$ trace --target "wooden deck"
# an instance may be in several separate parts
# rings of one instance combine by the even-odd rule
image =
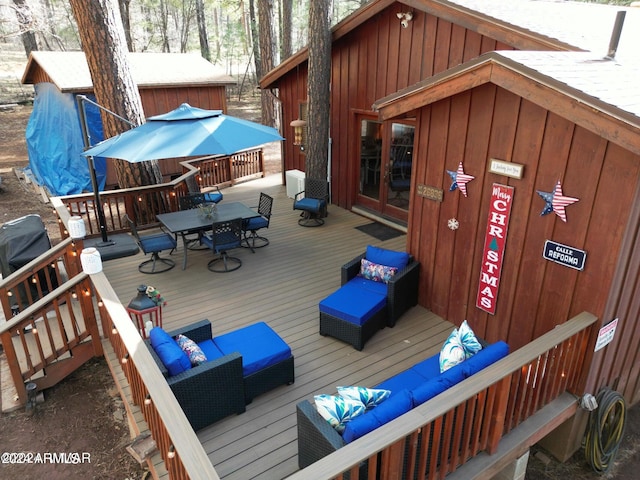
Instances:
[[[224,189],[224,201],[241,201],[250,206],[257,205],[260,190],[274,196],[274,209],[270,227],[262,233],[270,239],[270,245],[253,253],[247,249],[235,250],[244,263],[238,271],[224,274],[211,273],[205,264],[213,257],[210,251],[188,251],[188,269],[181,270],[182,248],[172,254],[178,265],[171,271],[155,275],[140,274],[136,266],[144,260],[142,254],[104,263],[104,271],[125,307],[135,295],[138,284],[150,284],[158,288],[168,303],[163,310],[164,327],[169,330],[205,318],[213,322],[214,336],[263,319],[291,345],[295,358],[296,384],[278,388],[255,399],[243,414],[229,417],[199,432],[198,436],[221,479],[282,479],[298,470],[295,410],[296,403],[320,393],[335,393],[337,385],[355,385],[372,386],[415,363],[437,352],[454,325],[417,306],[403,316],[393,329],[384,329],[375,335],[360,352],[335,339],[318,335],[318,302],[340,286],[340,266],[362,252],[368,243],[401,251],[405,249],[406,235],[382,242],[354,228],[371,220],[331,205],[325,226],[317,228],[304,228],[297,225],[298,213],[292,210],[292,204],[278,175]]]

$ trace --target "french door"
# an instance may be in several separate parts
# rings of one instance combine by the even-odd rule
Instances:
[[[363,116],[358,119],[360,136],[358,149],[359,167],[359,189],[356,198],[356,204],[384,216],[393,218],[403,222],[407,222],[410,194],[411,176],[413,164],[413,146],[415,126],[409,123],[389,122],[381,122],[375,119]]]

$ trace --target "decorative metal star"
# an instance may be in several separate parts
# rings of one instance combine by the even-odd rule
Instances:
[[[548,192],[536,191],[542,197],[545,202],[545,206],[541,212],[541,216],[554,212],[560,217],[563,222],[567,222],[565,207],[579,201],[579,198],[564,196],[562,189],[561,183],[558,179],[558,181],[553,192]]]
[[[457,171],[451,171],[447,170],[447,172],[452,179],[452,183],[449,191],[453,191],[458,187],[465,197],[467,196],[466,184],[476,177],[464,173],[462,161],[461,163],[460,161]]]

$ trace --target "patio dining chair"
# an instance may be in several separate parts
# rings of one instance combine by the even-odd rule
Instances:
[[[210,261],[207,266],[210,271],[220,273],[230,272],[239,269],[243,262],[238,258],[229,255],[228,251],[242,246],[242,229],[243,221],[241,217],[227,221],[217,222],[213,222],[211,231],[204,234],[200,237],[201,244],[205,245],[211,249],[217,257]]]
[[[305,190],[295,195],[293,209],[302,211],[298,221],[299,225],[307,227],[314,227],[324,225],[324,218],[327,214],[328,192],[328,182],[325,180],[305,178]]]
[[[260,216],[251,218],[246,220],[243,226],[243,231],[244,237],[242,245],[243,247],[250,248],[253,253],[255,248],[261,248],[266,246],[269,244],[269,240],[265,237],[257,235],[257,231],[264,228],[268,228],[269,226],[273,203],[273,198],[261,191],[257,211]]]
[[[176,249],[177,243],[174,237],[170,233],[162,232],[146,235],[139,235],[135,222],[129,216],[125,214],[125,219],[128,223],[132,234],[138,245],[145,255],[151,254],[151,258],[143,262],[138,266],[138,270],[142,273],[153,274],[165,272],[171,269],[175,266],[175,262],[171,258],[160,257],[160,252],[167,250],[171,252]]]

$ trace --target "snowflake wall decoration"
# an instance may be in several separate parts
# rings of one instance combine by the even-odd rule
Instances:
[[[453,231],[457,230],[459,227],[459,222],[457,219],[453,218],[452,218],[448,220],[448,228],[452,230]]]

